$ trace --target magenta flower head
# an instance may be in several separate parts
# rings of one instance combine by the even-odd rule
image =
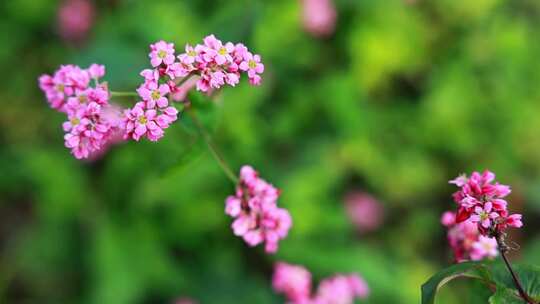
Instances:
[[[284,295],[289,302],[296,303],[308,303],[311,291],[311,273],[305,268],[301,266],[289,264],[283,262],[279,262],[275,264],[272,282],[273,288],[276,292]]]
[[[292,219],[288,211],[282,208],[277,207],[277,200],[279,196],[279,191],[269,183],[258,177],[258,173],[250,166],[243,166],[240,172],[240,176],[235,195],[227,197],[225,204],[225,213],[234,218],[232,228],[235,235],[243,237],[244,241],[250,246],[255,246],[265,242],[265,251],[268,253],[275,253],[278,248],[278,242],[286,237],[292,225]]]
[[[500,235],[508,227],[513,227],[518,228],[522,226],[521,215],[517,214],[509,215],[507,208],[507,201],[504,199],[511,191],[509,186],[500,184],[495,181],[495,174],[486,170],[481,174],[478,172],[473,172],[470,177],[462,175],[449,182],[461,188],[452,195],[458,206],[458,210],[456,216],[456,222],[460,223],[468,220],[477,224],[479,232],[485,236],[493,236]]]

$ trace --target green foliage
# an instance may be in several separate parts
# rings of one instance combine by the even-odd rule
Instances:
[[[532,0],[452,0],[430,1],[398,0],[335,0],[338,16],[335,34],[326,38],[314,38],[302,28],[301,1],[286,0],[96,1],[95,21],[85,41],[70,44],[59,36],[57,13],[61,1],[31,0],[0,1],[0,67],[4,72],[0,87],[0,268],[0,303],[171,303],[179,296],[191,296],[203,303],[283,303],[271,290],[272,265],[277,259],[302,264],[312,270],[315,283],[334,272],[360,272],[372,288],[369,303],[419,303],[418,286],[450,260],[443,227],[439,223],[440,212],[454,207],[446,181],[462,172],[491,168],[503,183],[513,185],[509,208],[524,215],[525,228],[511,236],[521,244],[524,263],[540,265],[539,213],[540,209],[540,118],[540,60],[540,4]],[[243,42],[262,56],[266,68],[260,88],[244,84],[223,90],[211,98],[195,93],[189,96],[199,116],[235,172],[244,164],[251,164],[283,192],[279,203],[290,210],[295,224],[276,256],[266,256],[260,248],[249,248],[231,233],[230,220],[223,212],[224,198],[235,190],[210,155],[188,116],[183,114],[159,142],[124,143],[113,147],[103,158],[92,162],[76,161],[63,146],[61,124],[65,116],[50,110],[37,86],[37,77],[67,63],[86,65],[95,62],[107,65],[106,79],[113,91],[132,91],[141,83],[140,70],[148,66],[148,44],[158,39],[172,40],[180,51],[186,42],[195,43],[211,32],[224,40]],[[359,233],[348,219],[343,200],[350,191],[365,191],[378,198],[385,210],[384,225],[374,232]],[[452,281],[437,297],[437,303],[483,303],[494,293],[470,279]],[[464,264],[433,278],[425,288],[430,302],[449,276],[484,276],[474,264]],[[507,274],[494,272],[500,286],[490,300],[494,303],[516,293]],[[538,295],[532,269],[519,272],[532,294]],[[126,106],[136,101],[126,98],[112,100]]]
[[[489,304],[514,303],[526,303],[519,295],[511,276],[502,261],[498,261],[500,262],[487,264],[483,262],[466,262],[453,265],[436,273],[422,286],[422,304],[433,304],[440,288],[451,281],[458,278],[465,278],[477,280],[493,291],[492,295],[489,299]],[[540,301],[540,267],[528,265],[518,265],[513,267],[524,290],[534,301]]]

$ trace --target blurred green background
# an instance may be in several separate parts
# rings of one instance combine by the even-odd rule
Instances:
[[[460,173],[489,168],[498,174],[498,179],[514,188],[510,198],[512,211],[524,213],[525,227],[511,235],[523,248],[512,259],[540,265],[540,2],[533,0],[462,0],[418,1],[335,0],[338,16],[334,35],[316,39],[302,28],[302,2],[294,0],[92,1],[94,18],[86,35],[75,40],[64,37],[58,21],[59,0],[8,0],[0,2],[0,66],[3,72],[0,90],[0,303],[169,303],[184,295],[205,303],[284,303],[271,289],[272,264],[278,259],[307,266],[317,280],[338,272],[357,272],[366,278],[373,292],[367,303],[420,303],[420,285],[432,274],[451,262],[444,229],[439,222],[441,212],[454,207],[450,196],[454,189],[446,182]],[[212,158],[186,116],[180,119],[159,143],[131,142],[113,147],[105,157],[95,162],[76,161],[63,146],[62,115],[49,108],[36,83],[39,74],[52,73],[63,62],[86,66],[94,62],[105,64],[111,90],[134,90],[142,79],[137,73],[148,66],[148,44],[160,39],[173,41],[181,51],[185,42],[197,43],[210,32],[227,41],[242,42],[263,57],[266,68],[262,87],[254,88],[243,82],[238,88],[226,88],[202,109],[205,123],[235,171],[243,164],[251,164],[268,180],[283,190],[280,204],[290,210],[295,224],[275,256],[266,255],[260,247],[250,249],[230,231],[231,219],[224,214],[224,198],[235,190]],[[369,192],[385,206],[385,223],[377,230],[360,236],[348,218],[343,204],[346,193],[359,190]],[[485,293],[471,291],[460,281],[443,290],[439,303],[485,303]]]

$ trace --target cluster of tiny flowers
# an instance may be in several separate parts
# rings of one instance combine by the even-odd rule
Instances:
[[[454,193],[453,197],[458,206],[458,210],[456,216],[456,223],[460,223],[464,221],[468,220],[476,224],[480,233],[485,236],[494,236],[509,227],[519,228],[523,225],[521,219],[523,215],[517,214],[509,215],[507,208],[507,201],[503,199],[511,192],[510,187],[494,182],[495,178],[495,174],[487,170],[481,174],[478,172],[473,172],[470,177],[462,175],[449,182],[457,186],[461,189]]]
[[[73,155],[79,159],[88,158],[101,152],[114,141],[118,140],[118,134],[122,133],[120,128],[121,116],[120,110],[109,104],[109,94],[106,83],[99,84],[99,79],[105,75],[105,66],[93,64],[86,70],[74,65],[61,66],[53,75],[42,75],[39,79],[40,87],[44,92],[51,107],[59,111],[67,114],[68,120],[62,124],[65,132],[65,146],[71,149]],[[95,87],[90,86],[92,80],[94,80]]]
[[[179,76],[178,69],[178,63],[175,63],[174,44],[163,41],[159,41],[150,45],[150,51],[149,56],[152,69],[145,69],[140,74],[144,79],[144,83],[136,90],[141,100],[135,104],[133,108],[124,110],[124,122],[123,126],[125,130],[124,138],[127,139],[131,138],[138,141],[142,138],[146,138],[152,141],[156,141],[164,136],[164,130],[177,120],[178,112],[176,108],[169,105],[169,100],[168,96],[171,92],[171,88],[175,87],[174,79]]]
[[[197,75],[199,78],[196,85],[198,91],[206,92],[212,89],[217,89],[226,84],[234,87],[239,81],[241,72],[246,73],[252,85],[259,85],[261,82],[260,74],[264,73],[264,65],[262,64],[260,55],[251,53],[246,46],[241,43],[234,44],[231,42],[224,43],[212,35],[205,37],[202,44],[198,44],[194,46],[188,45],[185,46],[185,53],[178,55],[179,63],[178,68],[180,76]]]
[[[257,173],[251,166],[243,166],[240,171],[239,181],[235,195],[227,197],[226,202],[225,213],[234,218],[232,228],[235,235],[243,237],[244,241],[251,246],[255,246],[264,242],[266,252],[273,253],[277,251],[279,240],[284,239],[292,225],[292,220],[289,212],[285,209],[277,207],[277,200],[280,194],[278,190],[270,184],[258,177]]]
[[[441,223],[448,229],[447,238],[450,246],[453,252],[455,261],[459,263],[469,260],[477,261],[486,258],[495,258],[498,254],[498,249],[497,242],[495,238],[482,235],[479,232],[476,224],[468,220],[460,223],[456,223],[456,217],[454,212],[448,211],[443,213],[441,219]]]
[[[359,276],[355,274],[345,275],[339,274],[321,281],[316,292],[312,296],[311,289],[311,273],[304,267],[297,265],[293,265],[282,262],[278,262],[275,266],[272,281],[273,287],[276,292],[284,295],[288,302],[294,304],[350,304],[354,303],[355,298],[366,299],[369,293],[369,289],[367,283]]]

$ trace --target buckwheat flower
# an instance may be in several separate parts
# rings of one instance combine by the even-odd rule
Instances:
[[[167,65],[171,64],[175,61],[174,48],[174,44],[166,42],[162,40],[150,45],[151,51],[149,55],[151,64],[154,68],[162,64],[166,64]]]
[[[159,71],[156,69],[143,69],[145,70],[141,71],[140,75],[143,76],[146,82],[158,82],[160,77],[159,75]]]
[[[274,267],[274,271],[272,279],[272,283],[274,291],[285,296],[287,300],[293,303],[306,303],[309,301],[311,290],[311,273],[305,268],[301,266],[289,264],[282,262],[277,262]]]
[[[144,102],[139,102],[131,109],[126,110],[124,114],[125,118],[124,124],[125,134],[125,138],[132,138],[137,141],[139,141],[141,137],[146,137],[152,141],[158,141],[163,135],[163,130],[155,121],[157,115],[157,111],[153,109],[145,110]]]
[[[153,81],[146,82],[137,89],[139,95],[147,104],[147,108],[151,109],[155,107],[156,105],[161,108],[168,106],[168,100],[166,96],[170,91],[169,85],[165,84],[158,85],[158,83]]]
[[[477,172],[473,172],[470,177],[463,175],[449,182],[461,188],[453,194],[454,201],[458,204],[458,210],[456,216],[456,222],[470,221],[478,224],[478,227],[481,234],[487,236],[495,236],[508,227],[514,227],[518,228],[519,224],[513,222],[514,218],[510,219],[507,207],[508,203],[504,198],[510,194],[511,190],[509,186],[501,184],[495,181],[495,174],[487,170],[482,173]],[[508,225],[509,221],[514,225]]]
[[[249,246],[255,246],[265,242],[265,251],[268,253],[275,253],[278,248],[278,242],[286,237],[292,225],[292,219],[288,211],[282,208],[277,207],[277,200],[279,196],[279,191],[274,187],[259,177],[256,171],[251,166],[243,166],[240,171],[239,181],[235,195],[227,197],[225,204],[225,213],[234,218],[232,225],[233,233],[238,236],[241,236]]]
[[[506,218],[504,223],[503,224],[503,225],[512,227],[517,228],[521,228],[523,225],[521,218],[522,220],[522,215],[520,214],[512,214]]]
[[[185,49],[185,53],[179,55],[178,57],[181,63],[185,65],[191,65],[195,63],[199,55],[198,53],[192,45],[186,44]]]
[[[478,223],[480,224],[485,228],[489,228],[492,220],[497,218],[498,217],[499,217],[498,213],[494,212],[492,212],[492,203],[488,202],[484,204],[483,208],[479,206],[476,206],[474,210],[475,213],[470,216],[470,221],[474,223]]]
[[[98,79],[104,76],[105,74],[105,66],[103,65],[95,64],[91,64],[89,68],[88,67],[88,72],[91,78],[96,79]]]
[[[470,254],[471,260],[476,261],[481,260],[485,258],[493,258],[498,255],[497,242],[495,238],[489,237],[484,236],[480,235],[477,241],[472,244],[472,250]]]
[[[256,85],[260,84],[261,79],[258,74],[262,74],[264,71],[264,66],[261,62],[260,55],[254,55],[248,51],[244,56],[244,61],[241,62],[239,66],[240,69],[247,72],[251,84]]]

